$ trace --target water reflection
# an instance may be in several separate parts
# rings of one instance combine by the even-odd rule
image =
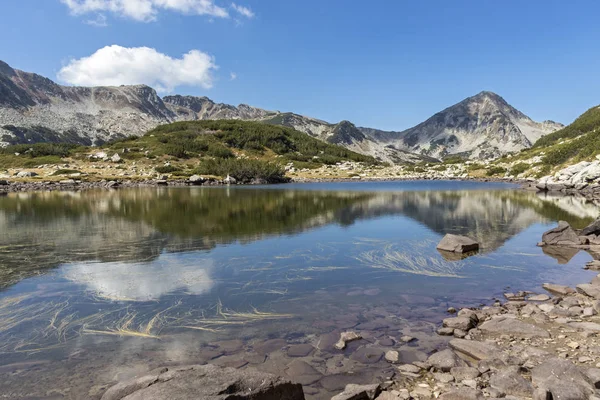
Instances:
[[[431,334],[449,306],[473,305],[499,295],[507,284],[527,291],[546,281],[568,284],[581,281],[583,254],[549,253],[563,265],[558,265],[535,246],[543,231],[558,218],[579,227],[593,221],[598,209],[582,200],[539,197],[529,192],[504,190],[502,186],[429,183],[425,190],[410,190],[410,183],[380,185],[340,184],[270,188],[168,188],[70,193],[15,193],[0,199],[0,365],[8,364],[0,389],[42,396],[55,381],[71,389],[72,398],[97,398],[94,387],[166,364],[177,362],[210,362],[238,367],[252,366],[271,373],[294,370],[285,345],[310,344],[311,353],[301,359],[325,377],[320,382],[310,380],[315,398],[329,398],[352,372],[352,382],[370,382],[375,375],[388,376],[388,364],[382,359],[373,364],[363,356],[365,352],[380,352],[403,335],[417,336],[420,340],[399,349],[405,360],[422,359],[445,339]],[[446,259],[435,247],[444,233],[469,235],[481,242],[482,251],[466,259]],[[358,329],[368,342],[352,344],[343,355],[332,348],[342,329]],[[30,375],[12,374],[13,369],[35,364]]]
[[[350,226],[357,221],[395,215],[403,215],[422,224],[435,233],[453,233],[471,236],[480,242],[483,251],[492,251],[532,224],[564,219],[575,226],[584,226],[598,215],[597,207],[577,198],[538,197],[528,192],[500,190],[469,190],[378,192],[353,191],[343,186],[342,190],[328,191],[200,188],[188,189],[138,189],[115,191],[16,193],[0,198],[0,288],[59,265],[82,261],[114,263],[116,270],[120,262],[149,262],[158,258],[162,252],[183,252],[195,250],[210,250],[219,244],[256,241],[273,235],[292,234],[331,224]],[[96,264],[77,266],[88,274],[95,269]],[[142,268],[148,271],[155,267],[128,266],[129,269]],[[568,260],[573,256],[559,255],[561,259]]]

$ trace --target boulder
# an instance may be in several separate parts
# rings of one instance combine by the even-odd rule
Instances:
[[[463,316],[449,318],[443,319],[443,326],[447,328],[458,329],[465,331],[467,331],[475,327],[477,322],[475,319],[469,317]]]
[[[34,177],[38,175],[36,172],[28,171],[21,171],[16,174],[17,179],[18,178],[21,178]]]
[[[115,153],[110,159],[112,162],[117,163],[121,162],[121,156],[120,158],[119,154]]]
[[[479,243],[474,240],[469,238],[465,236],[456,235],[452,234],[446,234],[436,247],[439,250],[458,253],[462,253],[471,252],[479,250]]]
[[[237,180],[229,175],[227,175],[227,176],[223,181],[223,183],[228,184],[236,184]]]
[[[4,180],[0,179],[0,186],[5,186],[9,185],[9,182],[6,180]]]
[[[534,337],[547,338],[551,337],[547,331],[532,324],[521,321],[517,319],[501,316],[502,317],[494,318],[485,322],[478,327],[483,333],[500,334],[507,334],[522,338],[532,338]]]
[[[331,400],[374,400],[381,392],[381,388],[379,384],[361,385],[351,384],[347,384],[343,392],[331,398]]]
[[[453,367],[466,366],[466,363],[460,358],[450,349],[447,349],[433,354],[428,358],[427,363],[438,370],[445,372],[449,372]]]
[[[579,246],[581,244],[580,242],[579,235],[575,231],[568,223],[564,221],[560,221],[557,227],[552,229],[548,231],[543,234],[542,239],[543,243],[547,245],[575,246]]]
[[[191,175],[188,180],[191,184],[196,185],[200,185],[206,181],[207,180],[203,177],[199,175]]]
[[[586,227],[582,230],[581,229],[580,235],[586,236],[591,235],[600,235],[600,219],[598,219]]]
[[[164,368],[153,371],[144,376],[120,383],[108,389],[100,400],[141,400],[145,399],[160,400],[185,400],[190,399],[223,400],[228,399],[247,400],[303,400],[304,396],[301,385],[273,375],[248,369],[240,370],[232,368],[224,368],[210,365],[196,365]]]

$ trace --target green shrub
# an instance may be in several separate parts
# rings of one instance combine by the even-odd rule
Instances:
[[[262,179],[269,183],[276,183],[285,182],[288,180],[285,176],[285,171],[281,166],[276,164],[259,160],[245,159],[213,159],[204,161],[195,169],[194,173],[199,174],[206,174],[224,177],[228,175],[232,176],[241,183],[247,183],[255,179]]]
[[[493,166],[489,168],[488,167],[486,174],[488,176],[492,176],[506,173],[506,168],[498,166]]]
[[[157,173],[172,173],[178,171],[180,171],[180,168],[170,165],[165,165],[167,166],[162,166],[156,167],[154,168]]]
[[[79,146],[75,144],[59,143],[36,143],[34,144],[30,144],[10,145],[0,149],[0,154],[10,154],[19,153],[24,156],[25,155],[33,158],[49,156],[67,157],[71,154],[73,150]]]
[[[565,139],[574,138],[589,132],[600,128],[600,107],[596,106],[588,110],[580,116],[571,124],[559,130],[544,136],[534,143],[534,148],[548,146],[560,140]]]
[[[515,176],[521,174],[531,168],[530,164],[524,163],[517,163],[510,169],[509,174]]]

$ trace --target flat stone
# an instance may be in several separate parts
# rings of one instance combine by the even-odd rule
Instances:
[[[483,400],[484,398],[483,394],[480,390],[468,388],[462,388],[460,389],[454,389],[448,392],[441,395],[438,399],[441,400]]]
[[[462,366],[466,366],[466,363],[461,359],[450,349],[447,349],[433,354],[428,358],[427,363],[438,370],[445,372],[449,372],[453,367]]]
[[[223,341],[215,343],[214,344],[216,345],[222,350],[226,353],[231,353],[239,351],[243,348],[244,344],[241,340],[236,339],[234,340]]]
[[[546,283],[545,282],[542,286],[544,289],[553,294],[564,296],[575,293],[576,292],[574,289],[567,286],[554,284]]]
[[[417,340],[417,339],[413,337],[408,335],[405,335],[400,338],[400,340],[404,343],[409,343]]]
[[[393,346],[395,343],[396,342],[392,339],[388,337],[383,338],[379,339],[378,343],[379,345],[388,347],[389,346]]]
[[[551,298],[547,295],[545,294],[539,294],[537,295],[533,295],[528,298],[529,301],[546,301],[550,299]]]
[[[147,399],[158,400],[184,400],[191,399],[222,400],[235,398],[241,400],[270,400],[274,399],[303,400],[304,394],[301,385],[273,375],[248,369],[241,370],[230,368],[224,368],[209,364],[160,369],[145,376],[120,383],[108,389],[102,396],[102,400],[143,400]]]
[[[597,300],[600,300],[600,286],[596,286],[591,284],[580,284],[576,286],[576,288],[577,292],[593,298]]]
[[[547,304],[540,304],[536,306],[541,310],[546,313],[550,313],[555,307],[553,304],[549,304],[545,303]]]
[[[417,374],[421,372],[421,368],[412,364],[405,364],[397,367],[399,371],[408,372],[412,373]]]
[[[281,339],[270,339],[258,344],[254,345],[254,351],[259,354],[268,354],[281,349],[287,344],[285,340]]]
[[[343,392],[331,398],[331,400],[374,400],[381,392],[381,388],[379,384],[361,385],[352,384],[348,384],[345,388]]]
[[[248,363],[253,364],[261,364],[265,362],[267,356],[264,354],[250,353],[246,353],[244,356],[244,360],[248,361]]]
[[[465,236],[456,235],[452,234],[446,234],[436,247],[439,250],[458,253],[464,253],[471,252],[479,250],[479,243],[472,239]]]
[[[501,351],[499,347],[492,343],[475,341],[474,340],[454,339],[449,342],[449,346],[456,351],[464,354],[476,360],[482,360],[496,358]]]
[[[443,327],[441,328],[440,328],[436,331],[438,335],[445,336],[452,336],[454,332],[454,330],[453,328]]]
[[[288,349],[286,354],[290,357],[303,357],[307,356],[313,352],[314,351],[314,347],[310,344],[298,344],[296,345],[291,345]]]
[[[600,324],[592,322],[569,322],[568,325],[569,326],[574,328],[583,330],[587,331],[600,332]]]
[[[303,385],[309,385],[321,379],[323,375],[315,369],[309,364],[301,360],[293,360],[287,367],[285,371],[286,375],[290,377],[293,381],[299,383]]]
[[[380,349],[369,347],[361,347],[356,351],[352,354],[351,359],[355,360],[364,364],[371,364],[376,363],[380,361],[384,354],[382,350]]]
[[[507,334],[523,338],[531,338],[536,337],[545,338],[549,338],[550,334],[545,330],[534,325],[513,318],[503,317],[498,317],[485,322],[478,327],[483,333],[502,334]]]
[[[559,223],[557,227],[545,232],[542,236],[542,240],[545,244],[550,245],[579,245],[580,243],[579,236],[567,222],[563,221],[559,221]]]

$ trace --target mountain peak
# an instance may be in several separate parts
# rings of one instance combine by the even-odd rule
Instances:
[[[0,61],[0,74],[9,76],[13,76],[17,74],[16,73],[15,70],[6,63],[1,60]]]

